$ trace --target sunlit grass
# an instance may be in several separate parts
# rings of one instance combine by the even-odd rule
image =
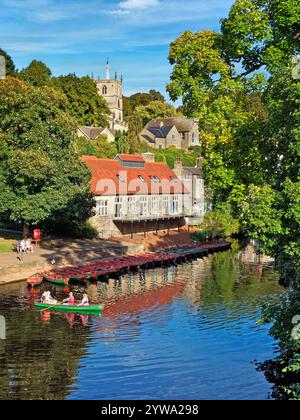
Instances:
[[[11,252],[12,250],[12,248],[15,242],[15,240],[10,240],[2,238],[0,238],[0,253]]]
[[[12,250],[13,245],[16,243],[16,239],[18,239],[23,235],[18,233],[12,232],[1,232],[0,235],[0,253],[2,253],[11,252]]]

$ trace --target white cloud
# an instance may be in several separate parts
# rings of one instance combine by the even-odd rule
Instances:
[[[154,7],[159,5],[160,4],[159,0],[127,0],[119,3],[119,7],[122,9],[132,10],[141,9],[145,9],[149,7]]]
[[[116,10],[110,10],[112,11],[107,10],[103,11],[104,14],[116,16],[125,16],[129,14],[130,13],[129,10],[118,9]]]

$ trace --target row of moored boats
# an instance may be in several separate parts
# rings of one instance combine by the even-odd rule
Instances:
[[[159,252],[134,255],[117,256],[104,259],[91,261],[81,264],[59,268],[43,273],[36,273],[27,280],[29,286],[34,287],[41,285],[44,281],[56,285],[67,285],[70,283],[86,284],[88,282],[104,281],[110,278],[118,277],[131,271],[137,271],[140,269],[147,269],[162,266],[167,266],[189,261],[189,260],[206,256],[211,252],[223,251],[230,248],[230,243],[219,243],[195,244],[182,247],[172,247]]]

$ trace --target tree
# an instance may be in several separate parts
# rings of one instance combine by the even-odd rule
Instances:
[[[19,72],[18,77],[19,78],[29,84],[33,86],[41,87],[45,86],[50,85],[51,75],[51,71],[43,62],[35,60],[33,60],[29,65],[28,67]]]
[[[134,94],[129,97],[124,97],[123,103],[124,107],[124,116],[127,117],[131,116],[131,114],[135,111],[136,107],[143,106],[145,106],[149,104],[154,101],[165,102],[163,95],[159,92],[155,90],[150,90],[149,93],[138,93]]]
[[[38,88],[30,86],[19,80],[8,77],[0,82],[0,186],[1,190],[0,217],[13,221],[21,221],[25,226],[39,224],[51,219],[56,212],[63,212],[79,201],[90,210],[85,213],[91,213],[93,202],[89,189],[90,172],[74,149],[76,124],[67,113],[67,104],[65,96],[50,88]],[[77,225],[83,222],[80,215],[73,214],[73,225]]]
[[[140,140],[139,135],[142,131],[143,127],[142,119],[138,113],[134,113],[129,117],[128,122],[128,149],[129,153],[140,153],[143,149],[143,145],[141,141]]]
[[[299,309],[300,268],[299,217],[300,120],[299,109],[300,88],[299,63],[297,56],[300,52],[300,4],[298,0],[235,0],[227,18],[221,21],[221,32],[205,31],[194,34],[187,31],[171,44],[169,60],[174,65],[168,90],[173,100],[182,98],[185,115],[198,118],[204,158],[205,177],[214,193],[215,208],[221,201],[229,201],[234,207],[234,213],[239,216],[244,232],[262,243],[262,250],[274,256],[284,284],[292,287],[295,291],[282,299],[277,308],[269,307],[268,318],[274,322],[275,328],[270,331],[278,339],[282,354],[276,361],[271,361],[268,377],[273,377],[278,384],[280,398],[300,398],[299,377],[300,370],[299,341],[291,339],[292,319]]]
[[[144,106],[140,106],[136,107],[134,113],[142,119],[142,122],[143,126],[144,126],[153,119],[158,118],[168,118],[173,117],[180,116],[172,105],[162,102],[157,101],[153,101],[148,104],[149,105]]]
[[[151,96],[152,100],[152,101],[165,102],[165,98],[164,97],[160,92],[153,89],[149,91],[149,95]]]
[[[16,72],[16,70],[15,65],[10,55],[2,49],[0,47],[0,56],[4,57],[6,65],[5,67],[6,72],[6,76],[14,76]]]
[[[110,143],[105,135],[99,135],[96,139],[90,140],[83,137],[79,137],[76,142],[76,147],[79,155],[90,155],[95,156],[99,158],[107,158],[112,159],[117,155],[118,151],[115,143]]]
[[[52,82],[54,87],[65,94],[68,100],[68,106],[67,106],[69,114],[76,119],[78,125],[91,125],[104,127],[108,127],[109,125],[106,117],[110,112],[104,99],[99,95],[95,81],[87,76],[79,78],[74,74],[68,74],[70,75],[53,78]]]
[[[223,45],[226,50],[226,59],[230,62],[232,66],[239,62],[243,69],[241,76],[249,74],[265,65],[269,73],[280,72],[280,69],[285,68],[289,59],[299,53],[300,27],[299,21],[300,7],[298,0],[237,0],[233,5],[227,18],[222,20],[222,24],[221,28]]]
[[[128,139],[128,132],[125,132],[117,131],[115,137],[115,142],[117,149],[118,153],[123,153],[127,154],[130,153],[130,145]]]

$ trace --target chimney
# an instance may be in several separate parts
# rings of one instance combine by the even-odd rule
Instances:
[[[200,153],[197,158],[196,164],[196,168],[202,169],[204,159],[202,155],[201,157]]]
[[[142,156],[145,162],[149,162],[154,163],[155,161],[155,156],[154,154],[150,152],[145,152],[147,153],[142,153]]]
[[[182,168],[183,167],[181,158],[176,158],[174,165],[174,169],[176,169],[181,170]]]

